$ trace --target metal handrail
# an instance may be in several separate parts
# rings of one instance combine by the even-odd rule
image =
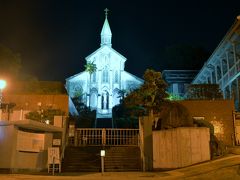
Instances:
[[[75,140],[74,145],[77,146],[82,146],[86,145],[91,146],[108,145],[115,146],[139,146],[139,129],[124,129],[100,128],[77,128],[75,132]]]

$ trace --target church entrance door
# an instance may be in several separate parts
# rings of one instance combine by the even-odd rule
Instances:
[[[102,99],[101,108],[103,113],[108,113],[109,105],[109,93],[106,91],[105,90],[102,94]]]

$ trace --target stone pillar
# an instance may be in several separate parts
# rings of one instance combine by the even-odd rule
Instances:
[[[222,60],[218,60],[220,61],[220,65],[221,75],[221,80],[223,77],[223,69]]]
[[[217,66],[214,66],[215,79],[216,81],[215,80],[216,84],[218,84],[217,73]]]
[[[139,124],[140,130],[142,134],[141,136],[141,140],[142,142],[140,144],[142,160],[142,163],[143,171],[152,171],[153,167],[153,148],[152,131],[152,127],[153,117],[148,116],[144,116],[139,118]]]

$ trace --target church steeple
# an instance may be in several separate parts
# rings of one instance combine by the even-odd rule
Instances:
[[[110,27],[108,22],[107,15],[108,17],[108,12],[109,10],[107,8],[103,11],[105,11],[105,20],[102,28],[101,35],[101,46],[106,45],[110,47],[112,46],[111,41],[112,35]]]

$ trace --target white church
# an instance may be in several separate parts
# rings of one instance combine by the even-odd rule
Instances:
[[[102,28],[101,35],[101,41],[100,48],[95,51],[85,58],[86,64],[90,63],[94,63],[96,66],[96,71],[92,73],[91,78],[89,72],[85,71],[81,72],[66,79],[66,86],[69,96],[69,112],[77,115],[76,109],[73,104],[71,98],[81,95],[83,103],[92,109],[96,109],[97,113],[97,118],[112,118],[112,108],[116,105],[120,103],[119,91],[123,90],[127,92],[132,90],[140,86],[143,82],[143,80],[129,73],[124,70],[125,66],[126,58],[122,55],[112,48],[112,33],[109,24],[107,14],[108,16],[107,9],[105,11],[105,20]]]

